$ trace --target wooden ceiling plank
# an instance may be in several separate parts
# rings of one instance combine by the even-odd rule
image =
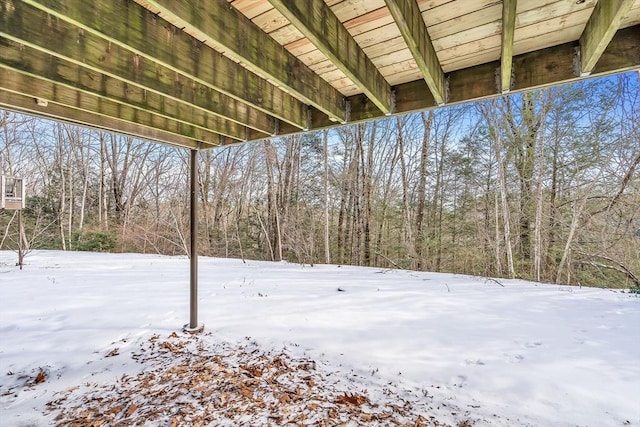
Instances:
[[[575,75],[572,54],[579,42],[573,41],[544,49],[513,56],[513,66],[516,76],[512,91],[516,92],[575,81],[580,79]],[[498,60],[455,71],[449,72],[449,103],[454,104],[474,101],[499,95],[496,85],[495,70],[501,65]],[[640,24],[617,32],[605,50],[591,76],[602,76],[608,74],[640,69]],[[396,95],[396,113],[401,114],[434,108],[434,100],[431,96],[425,97],[426,83],[422,80],[417,80],[391,87]],[[382,118],[380,111],[362,94],[348,97],[351,108],[352,122]],[[313,129],[320,129],[331,125],[320,116],[314,115],[312,119]]]
[[[37,105],[35,96],[0,88],[0,107],[59,120],[71,122],[107,130],[113,130],[138,137],[190,148],[197,148],[199,140],[190,135],[188,127],[168,120],[163,121],[146,112],[118,105],[114,105],[107,100],[96,98],[91,99],[85,94],[76,94],[76,103],[78,107],[52,101],[48,101],[46,105]],[[208,145],[218,145],[219,135],[209,140],[201,140]],[[68,94],[63,90],[57,97],[68,98],[74,96],[71,90]],[[0,75],[6,75],[7,70],[0,70]],[[37,88],[43,89],[38,83]]]
[[[592,71],[601,55],[615,34],[622,22],[634,3],[634,0],[599,0],[580,38],[581,73],[587,75]]]
[[[15,9],[12,15],[0,20],[0,35],[41,51],[124,81],[192,105],[239,124],[248,126],[263,133],[272,134],[275,128],[274,120],[271,116],[248,106],[217,91],[199,84],[175,72],[95,35],[20,1],[15,3]]]
[[[420,11],[416,0],[385,0],[388,7],[423,76],[437,104],[441,105],[447,102],[447,98],[444,74]]]
[[[343,122],[346,118],[345,104],[343,95],[313,72],[239,11],[234,8],[225,0],[194,0],[189,2],[170,0],[145,0],[146,4],[159,11],[159,15],[176,24],[200,40],[239,62],[252,72],[282,87],[288,92],[305,103],[314,106],[334,120]]]
[[[485,25],[496,21],[500,21],[502,13],[502,2],[500,2],[466,14],[462,17],[450,20],[444,21],[434,25],[432,24],[427,26],[430,35],[433,41],[453,34],[469,30],[470,28]],[[431,12],[424,12],[423,18],[428,19],[432,18]]]
[[[226,135],[235,139],[242,140],[246,138],[246,132],[245,127],[206,112],[202,110],[135,86],[129,85],[117,79],[86,69],[75,64],[5,39],[0,39],[4,47],[0,52],[0,68],[9,69],[44,79],[60,87],[65,87],[136,108],[160,116],[197,127],[208,132],[213,129],[218,133]],[[6,87],[14,82],[5,79],[0,85]],[[49,99],[42,94],[43,99]]]
[[[503,0],[502,19],[501,61],[501,89],[502,93],[506,93],[511,90],[512,62],[516,14],[517,0]]]
[[[284,0],[270,0],[271,4],[283,15],[346,75],[374,102],[383,113],[391,113],[392,107],[390,86],[332,10],[323,0],[309,0],[305,2],[295,2]]]

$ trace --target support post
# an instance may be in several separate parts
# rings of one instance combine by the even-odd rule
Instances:
[[[198,323],[198,254],[197,240],[198,230],[197,211],[198,189],[198,181],[197,158],[198,150],[192,149],[190,152],[190,320],[189,324],[185,325],[184,330],[191,333],[198,333],[204,331],[204,325]]]

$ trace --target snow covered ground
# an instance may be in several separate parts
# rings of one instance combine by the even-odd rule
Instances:
[[[539,284],[515,280],[496,281],[467,276],[325,265],[308,265],[200,258],[200,317],[208,334],[199,336],[197,345],[201,348],[254,346],[253,351],[264,355],[281,352],[291,358],[317,361],[324,377],[334,374],[347,397],[360,393],[374,399],[391,393],[412,401],[416,410],[447,424],[562,426],[640,426],[640,297],[620,291]],[[188,258],[130,254],[104,254],[39,251],[29,254],[23,272],[14,267],[16,254],[0,251],[0,426],[55,425],[54,413],[46,405],[77,385],[89,390],[112,385],[125,375],[132,376],[151,368],[138,356],[158,338],[167,339],[188,321]]]

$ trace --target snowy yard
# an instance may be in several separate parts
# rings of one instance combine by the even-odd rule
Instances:
[[[180,419],[179,406],[197,412],[198,399],[208,396],[213,406],[204,409],[212,425],[277,425],[292,421],[321,425],[324,419],[336,419],[336,423],[385,425],[408,422],[425,425],[640,426],[640,297],[620,291],[547,285],[514,280],[495,281],[469,276],[320,265],[314,266],[207,258],[200,258],[200,318],[207,332],[191,338],[180,331],[188,319],[188,258],[129,254],[70,253],[46,251],[29,254],[24,271],[15,269],[16,254],[0,251],[0,426],[55,425],[57,415],[67,416],[82,405],[127,424],[152,419],[167,424]],[[214,373],[242,373],[237,395],[220,391],[224,385]],[[153,408],[143,406],[162,394],[170,404],[160,418],[151,418]],[[158,389],[168,371],[184,382],[176,390]],[[184,383],[185,376],[201,373],[198,383]],[[200,387],[215,384],[215,392]],[[259,402],[258,407],[247,407],[247,402]],[[268,413],[284,406],[279,414]]]

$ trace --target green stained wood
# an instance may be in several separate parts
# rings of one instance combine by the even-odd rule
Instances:
[[[511,90],[512,65],[513,49],[517,1],[517,0],[503,0],[502,21],[502,33],[501,56],[501,90],[503,94]]]
[[[437,104],[444,104],[447,100],[444,74],[420,11],[416,0],[385,0],[386,4],[413,56]]]
[[[129,84],[143,87],[150,91],[190,104],[203,110],[252,128],[266,134],[272,134],[275,127],[274,119],[266,114],[183,76],[168,68],[153,62],[91,33],[78,28],[68,22],[57,18],[22,2],[16,2],[14,13],[0,20],[0,35],[18,42],[121,80]]]
[[[47,80],[59,86],[79,90],[89,94],[147,111],[152,114],[175,120],[191,126],[195,126],[207,131],[213,130],[218,133],[240,140],[245,139],[246,135],[245,127],[236,123],[229,121],[192,106],[127,83],[82,67],[74,63],[57,58],[26,46],[21,46],[15,42],[0,38],[3,44],[3,48],[0,52],[0,67],[14,70]],[[8,80],[0,85],[6,87],[12,81]],[[266,134],[257,134],[258,138]]]
[[[392,108],[390,86],[345,27],[339,20],[327,4],[322,0],[293,1],[283,0],[269,0],[272,5],[284,16],[324,54],[335,65],[365,93],[383,113],[392,113]]]
[[[25,0],[25,2],[52,14],[85,30],[102,37],[147,59],[154,61],[202,84],[299,128],[307,127],[306,104],[245,69],[235,62],[160,18],[135,2],[128,0],[116,0],[101,2],[90,2],[83,0]]]
[[[45,106],[40,106],[36,104],[34,97],[0,89],[0,108],[6,109],[72,123],[111,131],[115,129],[119,132],[141,138],[184,147],[194,148],[198,147],[198,141],[191,138],[164,131],[156,127],[150,127],[103,115],[78,109],[68,106],[50,102]],[[4,72],[0,69],[0,74]]]
[[[581,66],[581,73],[588,74],[593,70],[600,57],[618,29],[623,19],[629,11],[634,3],[634,0],[599,0],[580,38]]]
[[[315,73],[241,13],[235,9],[225,0],[196,0],[186,1],[164,0],[146,0],[145,4],[158,11],[160,16],[183,28],[187,28],[194,37],[219,50],[223,51],[235,60],[241,62],[247,69],[268,80],[273,81],[297,98],[307,104],[312,105],[336,121],[345,121],[344,96]]]
[[[105,120],[104,127],[120,131],[135,128],[137,122],[146,132],[154,126],[165,136],[152,138],[171,142],[171,135],[184,140],[195,140],[186,136],[205,136],[197,133],[210,127],[196,117],[189,119],[189,115],[199,112],[209,114],[201,108],[186,109],[194,106],[173,94],[190,93],[197,89],[192,80],[183,80],[181,73],[165,74],[158,72],[155,76],[168,90],[171,96],[165,96],[159,91],[145,90],[139,85],[98,72],[89,67],[43,53],[44,49],[33,50],[31,45],[19,46],[0,37],[0,68],[10,68],[1,72],[17,72],[23,77],[36,78],[48,84],[28,82],[6,74],[0,75],[0,88],[9,86],[26,93],[29,87],[48,90],[53,98],[62,90],[64,105],[50,102],[50,107],[59,109],[60,117],[64,117],[67,110],[70,118],[82,114]],[[572,54],[579,45],[576,41],[512,57],[512,67],[516,76],[512,85],[514,92],[573,81],[578,78],[574,73]],[[448,104],[467,102],[499,95],[495,82],[495,69],[501,65],[499,61],[484,64],[448,73],[449,89]],[[616,32],[598,59],[591,76],[640,69],[640,26],[636,25]],[[393,86],[396,102],[396,114],[433,108],[435,101],[423,80]],[[365,95],[349,97],[351,117],[354,121],[369,120],[384,116],[378,107]],[[319,129],[336,125],[323,111],[312,109],[312,129]],[[17,0],[11,1],[11,9],[6,9],[8,3],[0,1],[0,21],[12,19],[9,15],[16,10]],[[41,33],[45,38],[59,30],[58,19],[50,17]],[[35,93],[20,105],[21,111],[35,111],[44,115],[34,101]],[[138,73],[143,73],[138,66],[149,66],[144,55],[140,64],[131,59],[127,63]],[[298,132],[298,128],[280,125],[282,135]],[[84,43],[84,33],[75,28],[78,44]],[[248,134],[248,140],[261,139],[265,134]],[[114,50],[106,50],[104,61],[118,61],[108,56]],[[12,103],[5,99],[2,105],[10,107]],[[42,76],[36,75],[34,70],[41,70]],[[38,68],[33,65],[34,61],[39,63]],[[183,122],[174,117],[183,117]],[[15,29],[17,35],[22,29]],[[70,89],[75,92],[63,92]]]
[[[211,142],[217,141],[219,137],[217,133],[185,123],[124,104],[65,86],[58,85],[48,80],[7,68],[0,68],[0,75],[3,80],[2,88],[8,91],[31,97],[34,105],[36,98],[42,99],[48,102],[95,114],[104,117],[108,117],[147,127],[153,127],[166,133],[195,140]]]

